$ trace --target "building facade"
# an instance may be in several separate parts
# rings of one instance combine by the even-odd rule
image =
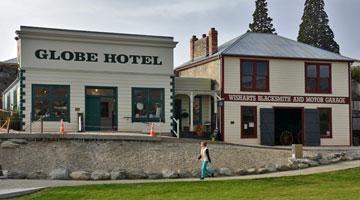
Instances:
[[[43,28],[22,26],[17,32],[18,56],[20,68],[19,83],[20,93],[19,100],[23,129],[28,131],[31,127],[33,131],[40,131],[40,118],[44,118],[44,132],[59,131],[59,123],[61,119],[65,122],[65,131],[72,132],[81,129],[88,131],[114,131],[141,132],[145,130],[151,122],[156,123],[158,132],[170,132],[172,112],[171,110],[172,100],[173,49],[176,45],[172,37],[137,35]]]
[[[276,35],[257,33],[247,33],[232,40],[220,46],[217,46],[217,32],[213,27],[208,34],[199,39],[193,36],[190,41],[190,61],[175,69],[177,77],[208,78],[216,82],[214,89],[224,102],[215,110],[219,110],[219,125],[222,139],[226,142],[243,144],[284,145],[294,143],[301,143],[307,146],[348,145],[352,144],[351,119],[350,65],[353,59],[320,49]]]

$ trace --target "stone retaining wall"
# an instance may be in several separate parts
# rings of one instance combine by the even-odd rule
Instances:
[[[197,159],[199,152],[199,144],[192,141],[165,140],[143,141],[127,141],[117,140],[101,141],[69,140],[47,141],[37,141],[31,140],[24,144],[19,144],[15,147],[11,148],[0,148],[0,164],[4,170],[19,171],[29,173],[40,171],[46,174],[50,173],[54,169],[61,167],[74,171],[83,170],[88,171],[103,170],[110,171],[115,168],[124,169],[130,171],[140,171],[161,172],[166,169],[171,170],[178,170],[195,171],[200,168],[200,163]],[[288,159],[291,155],[291,151],[287,149],[256,148],[218,143],[210,143],[209,146],[211,157],[213,161],[211,168],[224,168],[239,169],[258,168],[270,164],[288,164]],[[308,151],[303,153],[309,156],[318,153],[315,151]],[[321,152],[325,155],[329,152]]]

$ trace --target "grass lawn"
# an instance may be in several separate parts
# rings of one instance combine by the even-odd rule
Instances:
[[[259,179],[253,180],[208,181],[188,182],[158,183],[134,184],[93,185],[89,186],[63,187],[47,189],[38,193],[18,199],[44,199],[48,200],[57,199],[61,200],[72,199],[120,199],[129,200],[134,199],[149,200],[162,199],[166,200],[187,199],[194,199],[198,200],[203,199],[209,200],[236,199],[272,199],[276,200],[289,199],[301,199],[312,200],[310,199],[339,200],[343,199],[350,200],[360,200],[360,168],[353,169],[329,173],[289,177]]]

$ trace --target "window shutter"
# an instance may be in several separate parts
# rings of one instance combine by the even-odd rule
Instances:
[[[261,145],[266,145],[271,146],[275,145],[275,131],[274,110],[271,108],[261,108],[260,111],[260,122],[261,126],[260,127],[261,131],[260,136],[261,134]]]
[[[320,146],[320,123],[319,110],[315,109],[305,109],[304,112],[304,125],[305,129],[304,134],[304,145],[307,146]]]

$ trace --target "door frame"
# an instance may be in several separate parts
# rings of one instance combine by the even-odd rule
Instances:
[[[304,133],[305,129],[304,131],[305,126],[304,121],[304,109],[306,108],[302,107],[298,106],[300,107],[293,106],[295,107],[283,106],[275,106],[273,107],[274,113],[274,128],[275,130],[276,118],[275,110],[278,109],[278,110],[285,109],[296,109],[301,110],[301,144],[305,145],[304,144]]]
[[[118,96],[118,87],[114,86],[99,86],[89,85],[85,85],[84,90],[85,106],[85,111],[84,115],[86,116],[86,97],[89,96],[97,96],[95,95],[87,95],[86,93],[86,89],[113,89],[114,93],[114,96],[98,96],[101,97],[111,97],[115,98],[114,107],[115,115],[114,120],[115,122],[114,127],[114,131],[118,131]],[[86,122],[85,120],[85,124],[86,126]]]

